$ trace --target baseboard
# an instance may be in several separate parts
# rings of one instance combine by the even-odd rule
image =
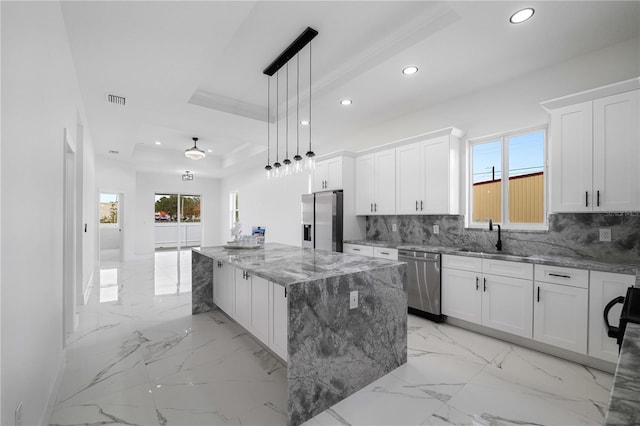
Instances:
[[[90,274],[87,284],[87,285],[84,291],[83,298],[83,303],[84,305],[88,304],[89,299],[94,285],[94,272],[93,270]]]
[[[50,390],[48,402],[40,422],[38,423],[41,425],[48,425],[50,424],[49,420],[54,410],[59,390],[65,369],[66,365],[66,350],[63,350],[61,358],[59,362],[58,372],[55,380]]]
[[[561,358],[613,374],[616,368],[616,364],[611,362],[595,358],[587,355],[574,352],[530,339],[525,338],[459,319],[450,317],[446,317],[446,323],[473,331],[482,334],[525,347]]]

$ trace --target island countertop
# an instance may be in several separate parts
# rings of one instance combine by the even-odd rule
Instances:
[[[350,254],[339,253],[275,243],[268,243],[258,248],[236,249],[227,249],[221,246],[197,248],[192,250],[212,259],[229,263],[257,276],[286,287],[292,284],[311,281],[348,274],[373,270],[401,264],[401,262]]]
[[[638,379],[638,371],[640,371],[640,324],[629,323],[627,325],[613,384],[610,397],[609,405],[605,421],[605,426],[624,425],[636,425],[640,423],[640,382]]]

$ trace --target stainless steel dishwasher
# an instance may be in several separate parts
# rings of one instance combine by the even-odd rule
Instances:
[[[436,253],[406,250],[398,250],[398,260],[407,262],[408,308],[409,312],[432,320],[438,322],[443,322],[443,317],[441,311],[441,285],[440,254]]]

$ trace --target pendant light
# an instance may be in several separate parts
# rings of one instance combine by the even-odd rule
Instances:
[[[197,137],[193,137],[192,139],[194,142],[194,146],[190,148],[185,150],[185,157],[186,157],[193,160],[199,160],[205,158],[206,155],[205,152],[197,147],[197,143],[198,139]]]
[[[270,163],[270,82],[271,78],[268,79],[267,114],[267,128],[268,140],[267,159],[267,163],[265,167],[266,175],[267,179],[270,179],[272,174],[272,167]]]
[[[315,168],[315,154],[312,150],[311,143],[311,128],[312,124],[311,113],[311,89],[312,77],[311,73],[312,65],[312,46],[309,42],[309,114],[308,118],[309,136],[309,151],[304,155],[306,156],[305,163],[305,167],[307,170],[311,170]]]
[[[293,171],[297,173],[298,172],[302,171],[302,161],[303,157],[299,153],[299,128],[300,124],[299,117],[299,54],[296,55],[297,60],[296,83],[296,154],[294,158],[295,163],[294,164]]]
[[[276,162],[270,167],[270,78],[268,86],[268,106],[267,110],[268,120],[268,147],[266,172],[268,177],[272,176],[287,175],[302,170],[303,159],[299,151],[299,81],[300,75],[299,52],[309,43],[309,123],[311,110],[311,49],[310,42],[319,33],[308,26],[305,31],[284,50],[263,72],[271,78],[276,73]],[[288,143],[289,139],[289,68],[288,63],[293,56],[297,56],[296,89],[296,154],[293,158],[294,162],[289,159]],[[286,115],[285,122],[286,129],[285,138],[285,156],[283,169],[278,160],[279,156],[279,70],[286,65],[286,85],[285,95],[286,106],[285,111]],[[311,129],[309,124],[309,150],[306,154],[305,169],[311,169],[316,165],[314,160],[315,154],[311,148]]]

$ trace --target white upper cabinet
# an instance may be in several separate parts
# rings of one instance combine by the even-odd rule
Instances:
[[[312,187],[314,192],[343,189],[343,161],[342,157],[337,157],[317,162],[313,174],[313,183]]]
[[[396,148],[396,214],[457,214],[459,207],[459,168],[459,139],[451,135],[447,134]]]
[[[361,215],[384,215],[395,214],[395,149],[392,149],[359,156],[356,161],[356,214]]]
[[[640,91],[636,89],[596,98],[596,94],[614,92],[613,86],[595,90],[591,100],[565,105],[573,99],[586,99],[590,93],[583,93],[575,96],[547,102],[542,104],[551,113],[550,132],[550,171],[551,212],[564,212],[623,211],[640,210],[640,113],[639,109]],[[622,88],[631,87],[627,81]]]

